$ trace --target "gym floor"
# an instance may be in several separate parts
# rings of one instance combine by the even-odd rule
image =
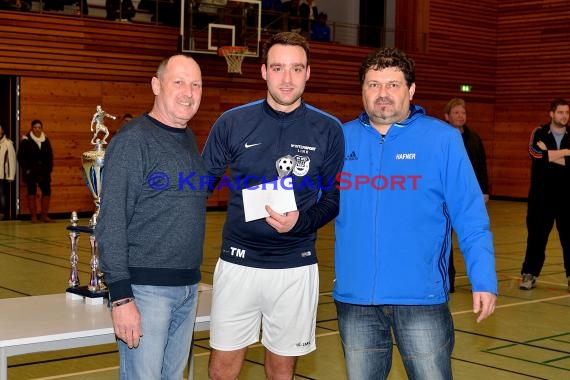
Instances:
[[[528,291],[519,290],[519,273],[524,254],[526,238],[525,217],[527,204],[523,202],[491,200],[488,204],[494,238],[500,295],[496,312],[488,319],[477,325],[472,310],[472,297],[461,254],[455,254],[457,271],[456,290],[450,297],[450,305],[454,319],[456,342],[452,358],[454,377],[458,379],[481,379],[490,378],[494,380],[541,379],[570,379],[570,295],[563,267],[561,250],[556,230],[551,233],[545,266],[535,289]],[[60,293],[64,293],[69,275],[69,242],[66,219],[60,219],[51,224],[35,224],[25,221],[0,222],[0,298],[20,297]],[[317,351],[299,359],[295,379],[345,379],[342,350],[339,339],[335,309],[331,294],[334,276],[334,227],[330,223],[320,231],[317,241],[320,273],[320,302],[317,320]],[[8,358],[8,376],[9,380],[34,379],[61,379],[104,380],[118,378],[118,355],[115,343],[100,346],[17,356]],[[221,232],[225,216],[224,212],[212,211],[208,213],[204,262],[202,266],[203,282],[211,283],[220,245]],[[195,333],[195,379],[207,379],[207,365],[209,353],[208,332]],[[249,350],[240,379],[264,379],[263,364],[263,347],[254,344]],[[88,281],[90,252],[88,239],[83,235],[79,241],[79,272],[82,283]],[[396,348],[390,380],[407,379]],[[42,312],[38,309],[37,318],[42,318]],[[87,220],[81,220],[79,224],[87,224]]]

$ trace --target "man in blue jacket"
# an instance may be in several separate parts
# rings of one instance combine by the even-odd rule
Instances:
[[[497,289],[492,238],[483,196],[458,131],[442,121],[427,116],[422,108],[411,103],[415,90],[415,75],[414,62],[398,49],[388,48],[373,52],[364,60],[359,72],[365,113],[343,126],[345,138],[345,164],[339,179],[341,193],[340,212],[336,222],[335,270],[336,274],[334,296],[349,379],[386,379],[390,370],[392,353],[392,331],[409,378],[420,379],[451,379],[451,354],[454,343],[453,321],[448,307],[450,235],[451,228],[455,228],[473,288],[473,310],[479,322],[491,315],[495,308]]]

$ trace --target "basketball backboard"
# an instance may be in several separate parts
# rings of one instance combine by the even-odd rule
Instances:
[[[181,27],[182,41],[182,51],[189,53],[218,54],[218,48],[224,46],[242,46],[247,48],[245,56],[259,57],[261,33],[261,0],[183,0],[182,11],[184,15]]]

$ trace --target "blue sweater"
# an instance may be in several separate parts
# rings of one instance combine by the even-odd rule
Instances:
[[[493,245],[489,221],[481,191],[466,152],[459,132],[442,121],[427,116],[421,107],[412,105],[410,117],[399,124],[393,124],[384,138],[371,126],[365,113],[343,126],[345,138],[345,164],[340,178],[341,198],[340,212],[336,222],[335,268],[336,278],[333,297],[342,302],[365,305],[393,304],[408,305],[426,305],[446,302],[449,284],[447,267],[450,250],[451,228],[455,228],[474,291],[497,292]]]
[[[229,190],[229,198],[227,219],[224,226],[221,253],[221,258],[232,263],[253,267],[274,269],[297,267],[316,263],[315,241],[317,229],[333,219],[338,213],[339,194],[334,182],[335,177],[342,165],[344,150],[341,123],[335,118],[304,103],[292,112],[286,113],[273,110],[264,99],[226,111],[215,123],[206,142],[203,154],[204,162],[210,175],[220,179],[229,167],[229,177],[223,177],[217,189]],[[298,221],[290,232],[281,234],[276,231],[263,219],[245,222],[242,194],[242,188],[269,182],[277,178],[276,160],[288,154],[296,158],[298,164],[292,174],[296,204],[300,212]]]

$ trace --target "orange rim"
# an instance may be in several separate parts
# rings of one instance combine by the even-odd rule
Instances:
[[[218,54],[221,56],[226,56],[229,54],[242,54],[247,51],[246,47],[240,46],[223,46],[218,49]]]

